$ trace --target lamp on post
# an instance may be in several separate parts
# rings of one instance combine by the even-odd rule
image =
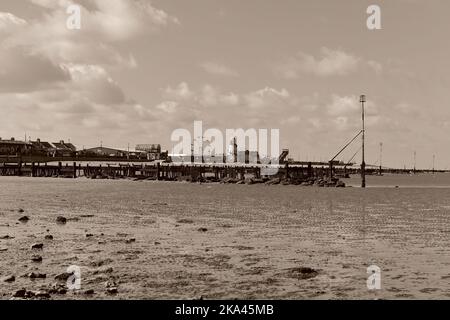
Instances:
[[[360,101],[362,109],[362,154],[361,173],[361,187],[364,188],[366,187],[365,170],[365,121],[364,106],[365,101],[366,103],[366,98],[365,94],[360,96]]]

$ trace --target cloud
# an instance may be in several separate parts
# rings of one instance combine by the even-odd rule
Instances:
[[[20,18],[8,12],[0,12],[0,32],[2,31],[6,31],[11,28],[19,26],[23,26],[27,24],[26,20]]]
[[[247,102],[248,106],[251,108],[261,108],[270,107],[270,106],[274,107],[279,104],[276,102],[284,101],[291,97],[289,93],[286,89],[277,90],[269,87],[265,87],[265,88],[246,94],[244,98]]]
[[[8,49],[0,50],[0,59],[2,66],[0,73],[0,92],[23,92],[39,90],[51,86],[59,85],[63,82],[70,81],[70,73],[60,66],[54,63],[47,58],[43,56],[31,54],[27,52],[22,48]]]
[[[169,86],[165,89],[163,93],[164,97],[168,99],[181,100],[187,100],[191,98],[194,94],[190,89],[187,83],[185,82],[181,82],[181,83],[174,88],[173,88]]]
[[[380,73],[382,69],[382,65],[375,61],[364,62],[363,59],[354,55],[341,50],[334,50],[324,47],[322,47],[320,51],[320,57],[316,57],[312,55],[300,52],[294,57],[290,58],[283,62],[276,65],[274,69],[277,74],[286,79],[295,79],[299,78],[301,74],[312,74],[320,77],[339,76],[344,76],[356,72],[359,67],[363,65],[366,65],[372,68],[375,72]]]
[[[113,70],[137,67],[137,62],[132,53],[119,49],[121,42],[128,41],[137,36],[149,36],[166,26],[179,23],[178,19],[153,6],[150,1],[136,0],[114,0],[110,1],[92,0],[80,0],[82,20],[81,30],[70,30],[66,28],[66,7],[73,2],[65,0],[29,0],[39,13],[26,21],[6,12],[0,12],[0,58],[2,65],[0,72],[0,102],[2,113],[9,115],[0,119],[0,131],[11,134],[26,131],[30,134],[37,133],[43,137],[60,137],[65,132],[69,132],[73,141],[84,142],[101,137],[110,137],[115,141],[129,135],[143,136],[158,126],[157,118],[162,112],[170,111],[170,103],[165,110],[156,107],[148,108],[140,105],[128,97],[111,75]]]
[[[238,72],[222,64],[220,64],[216,62],[210,62],[212,61],[208,62],[205,62],[200,65],[201,67],[204,71],[213,75],[223,76],[228,77],[235,77],[240,76]]]

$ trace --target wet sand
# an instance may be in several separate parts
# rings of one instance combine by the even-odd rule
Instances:
[[[199,299],[351,299],[450,299],[450,188],[372,188],[364,190],[357,188],[327,188],[288,186],[199,184],[141,181],[0,177],[0,299],[10,299],[13,293],[22,288],[32,291],[48,290],[56,283],[55,276],[64,272],[71,265],[80,265],[82,274],[81,290],[77,292],[53,293],[50,299]],[[369,291],[366,286],[366,268],[373,263],[381,268],[382,290]],[[46,275],[43,279],[29,279],[32,272]],[[68,218],[65,224],[56,224],[57,216]],[[43,249],[30,249],[35,243],[43,243]],[[112,282],[118,293],[107,293]],[[32,262],[32,256],[42,256],[42,262]],[[3,282],[9,275],[16,278],[11,282]],[[18,221],[22,216],[28,216],[30,221]],[[53,240],[44,238],[52,234]]]

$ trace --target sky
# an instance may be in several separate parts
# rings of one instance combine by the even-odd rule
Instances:
[[[280,129],[280,148],[289,148],[291,158],[312,161],[329,161],[361,128],[361,108],[358,95],[366,94],[366,163],[379,165],[380,142],[383,146],[382,165],[393,167],[412,167],[414,150],[417,154],[417,168],[431,168],[434,154],[436,168],[450,169],[450,114],[448,91],[450,84],[450,45],[448,41],[450,2],[445,0],[395,0],[391,1],[337,0],[152,0],[1,0],[0,8],[0,137],[22,139],[26,136],[50,141],[69,140],[80,148],[100,145],[126,149],[128,144],[159,143],[166,149],[172,149],[171,133],[180,127],[192,131],[194,120],[203,121],[203,128]],[[71,30],[66,27],[67,8],[71,3],[81,6],[81,30]],[[381,30],[368,30],[366,23],[368,6],[374,4],[381,8]],[[360,147],[359,140],[338,158],[347,162]]]

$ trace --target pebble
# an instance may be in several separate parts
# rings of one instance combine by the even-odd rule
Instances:
[[[130,244],[128,243],[132,243],[136,241],[136,239],[134,238],[130,238],[132,239],[128,239],[127,238],[126,243]]]
[[[199,228],[198,231],[202,232],[206,232],[209,230],[206,228]]]
[[[13,239],[14,237],[7,235],[3,236],[1,236],[0,239]]]
[[[93,295],[95,293],[93,289],[89,289],[83,292],[85,293],[83,294],[88,295]]]
[[[28,222],[30,220],[28,216],[24,216],[18,219],[20,220],[18,221],[23,222]]]
[[[23,213],[24,211],[24,209],[20,208],[18,210],[19,213]]]
[[[55,277],[56,280],[61,281],[67,281],[68,279],[72,274],[70,273],[64,272],[66,273],[62,273],[56,276]]]
[[[24,298],[26,296],[27,290],[25,289],[19,289],[21,290],[17,290],[13,295],[13,297],[22,298]]]
[[[2,279],[3,282],[14,282],[15,280],[15,276],[13,275],[9,275],[11,276],[8,276]]]
[[[105,283],[105,287],[108,288],[117,288],[117,283],[113,281],[106,281]]]
[[[45,238],[47,240],[53,240],[53,236],[51,235],[46,235]]]
[[[46,274],[36,273],[32,272],[28,274],[27,273],[27,277],[29,277],[31,279],[44,279],[46,278]]]
[[[67,220],[66,218],[62,216],[58,216],[56,219],[56,222],[59,224],[66,224]]]
[[[118,292],[118,291],[117,287],[110,287],[112,288],[108,288],[107,291],[108,294],[117,294]]]
[[[49,299],[51,297],[49,293],[48,292],[44,290],[40,290],[40,291],[35,292],[34,296],[37,298]]]
[[[53,283],[49,291],[50,294],[60,294],[62,295],[67,293],[67,289],[66,289],[65,285],[63,285],[59,283]]]
[[[86,237],[93,237],[93,234],[86,234]]]
[[[41,256],[37,255],[33,255],[31,259],[33,262],[42,262],[43,258]]]
[[[37,244],[33,244],[31,247],[31,249],[43,249],[43,244],[41,243],[35,243]]]

